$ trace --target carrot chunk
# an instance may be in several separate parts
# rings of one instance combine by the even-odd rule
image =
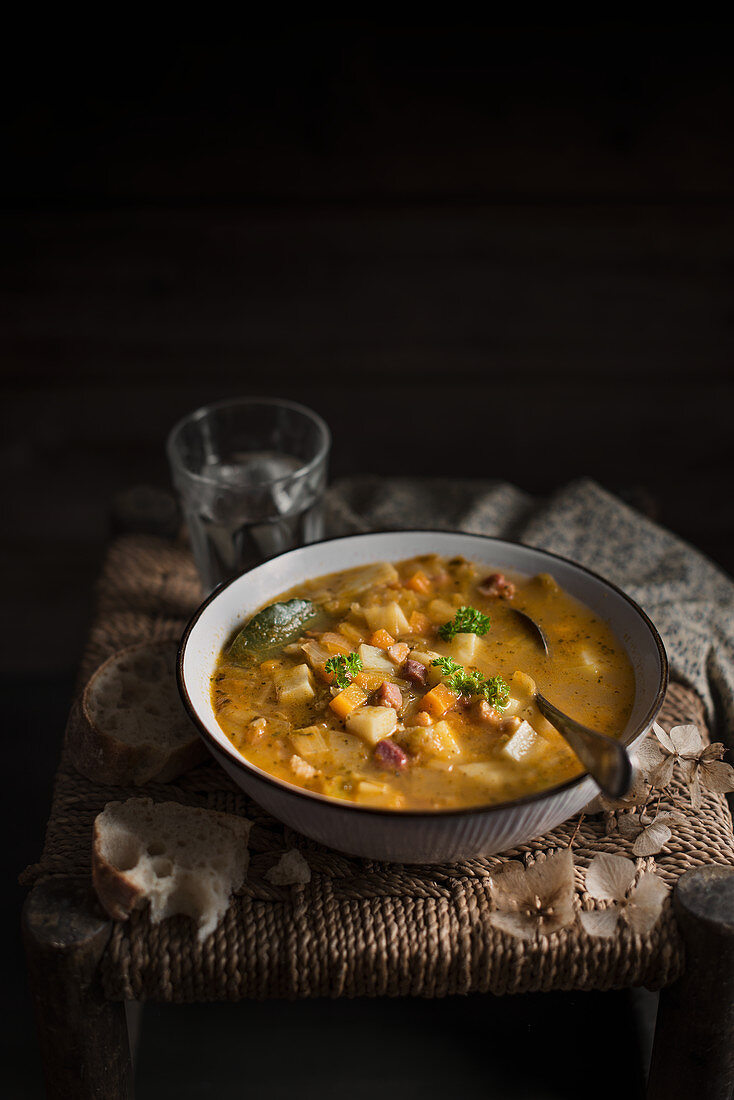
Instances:
[[[423,698],[420,703],[419,709],[426,711],[434,717],[440,717],[454,706],[458,697],[456,694],[443,684],[438,684],[428,692]]]
[[[365,670],[358,673],[354,678],[353,682],[368,693],[379,688],[385,677],[385,673],[381,671],[369,671]]]
[[[404,587],[420,594],[428,594],[432,589],[432,582],[428,576],[422,571],[416,571],[405,583]]]
[[[344,718],[359,706],[366,702],[367,696],[363,690],[357,685],[353,683],[332,699],[329,705],[338,717]]]
[[[395,640],[389,632],[383,629],[378,629],[372,633],[369,639],[369,644],[375,647],[386,650],[391,646],[395,644]]]
[[[433,634],[433,630],[431,622],[427,616],[420,612],[415,611],[410,615],[409,624],[410,632],[413,634],[429,636]]]
[[[410,649],[406,643],[396,643],[387,648],[388,657],[397,665],[402,665],[408,656]]]

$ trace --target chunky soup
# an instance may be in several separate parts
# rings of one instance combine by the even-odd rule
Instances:
[[[580,774],[583,767],[561,736],[540,714],[532,699],[536,688],[573,717],[609,735],[618,736],[626,724],[634,698],[634,673],[623,647],[605,622],[562,590],[548,573],[532,577],[497,573],[464,559],[427,555],[393,564],[382,562],[320,577],[293,588],[255,615],[221,652],[211,684],[213,706],[221,728],[244,757],[273,775],[308,790],[361,804],[398,809],[440,809],[497,803],[535,792]],[[522,610],[542,626],[550,643],[546,656],[514,609]]]

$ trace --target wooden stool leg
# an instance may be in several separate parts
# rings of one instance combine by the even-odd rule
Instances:
[[[674,908],[686,950],[686,968],[682,978],[661,992],[657,1018],[647,1095],[648,1100],[672,1100],[677,1097],[690,1097],[696,1100],[730,1100],[734,1092],[734,867],[708,866],[694,869],[681,876],[674,893]]]
[[[48,1098],[56,1100],[132,1100],[133,1086],[124,1003],[108,1002],[102,996],[97,973],[98,964],[111,932],[111,922],[101,914],[88,880],[70,876],[55,876],[35,885],[24,905],[22,924]]]

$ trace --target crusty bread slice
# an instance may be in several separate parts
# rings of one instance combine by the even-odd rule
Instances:
[[[90,679],[71,713],[67,727],[67,742],[73,764],[79,772],[94,781],[114,785],[138,785],[153,781],[170,781],[207,757],[207,749],[184,709],[178,692],[175,675],[177,646],[174,641],[164,640],[136,645],[122,650],[103,663]]]
[[[113,919],[126,920],[132,911],[150,902],[150,920],[155,924],[174,914],[185,914],[197,922],[199,942],[215,929],[228,907],[231,894],[242,886],[249,861],[247,842],[252,822],[233,815],[190,807],[174,802],[156,803],[146,798],[134,798],[126,801],[108,803],[94,821],[92,864],[94,888],[104,909]]]

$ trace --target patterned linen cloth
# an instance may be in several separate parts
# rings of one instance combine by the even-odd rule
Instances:
[[[332,536],[376,529],[437,528],[492,535],[526,543],[570,558],[603,575],[626,591],[649,615],[660,632],[668,653],[673,677],[695,688],[703,699],[717,736],[732,745],[734,725],[734,582],[700,552],[587,479],[572,482],[548,498],[535,498],[507,484],[491,481],[394,479],[364,477],[339,480],[327,493],[327,530]]]

